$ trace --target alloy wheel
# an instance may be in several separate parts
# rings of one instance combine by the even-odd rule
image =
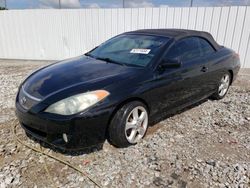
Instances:
[[[222,78],[218,89],[218,93],[220,97],[222,97],[227,93],[230,83],[230,76],[227,74],[225,74]]]
[[[125,128],[125,134],[126,138],[129,143],[134,144],[141,140],[145,134],[147,130],[148,124],[148,115],[147,111],[144,107],[140,106],[137,106],[131,111],[127,118]]]

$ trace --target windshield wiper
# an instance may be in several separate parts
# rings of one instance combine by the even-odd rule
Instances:
[[[88,52],[83,55],[88,56],[96,59],[96,57],[90,53]]]
[[[105,61],[109,63],[112,63],[121,65],[126,66],[126,64],[119,62],[113,60],[109,58],[99,57],[95,57],[96,59]]]
[[[106,57],[97,57],[88,52],[88,53],[85,54],[85,55],[93,58],[96,59],[100,60],[105,61],[108,63],[112,63],[121,65],[126,66],[139,67],[143,67],[138,65],[133,64],[129,64],[118,62]]]

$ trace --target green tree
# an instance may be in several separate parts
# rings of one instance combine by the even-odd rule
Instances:
[[[1,7],[0,5],[0,10],[8,10],[4,7]]]

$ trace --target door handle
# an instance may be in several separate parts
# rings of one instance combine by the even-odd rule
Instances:
[[[203,66],[201,69],[202,72],[207,72],[208,68],[208,67]]]

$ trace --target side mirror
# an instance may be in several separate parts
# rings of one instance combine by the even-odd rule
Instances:
[[[181,59],[163,59],[159,66],[161,66],[159,67],[164,69],[168,68],[177,68],[181,67],[182,63],[180,60]]]

